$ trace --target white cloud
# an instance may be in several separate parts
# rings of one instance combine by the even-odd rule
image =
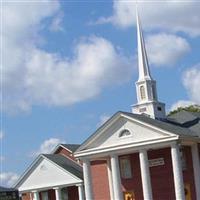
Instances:
[[[174,32],[182,31],[191,35],[194,36],[200,35],[200,6],[199,2],[194,0],[181,2],[173,0],[159,1],[150,1],[141,1],[139,4],[139,12],[142,19],[142,23],[144,26],[144,28],[152,29],[153,28],[160,28],[164,30],[168,30]],[[135,12],[135,1],[122,1],[114,0],[113,7],[113,15],[109,17],[102,17],[96,22],[97,24],[106,23],[112,23],[121,28],[126,28],[135,25],[136,21]]]
[[[191,101],[184,100],[180,100],[178,101],[171,106],[170,111],[176,110],[177,108],[182,107],[186,107],[192,105],[196,104],[195,103]]]
[[[191,101],[195,102],[196,104],[200,104],[200,88],[199,90],[200,84],[200,63],[196,65],[190,68],[189,68],[184,72],[183,77],[183,83],[187,91],[189,97]]]
[[[7,187],[11,187],[15,184],[19,177],[19,175],[13,172],[3,172],[5,173],[0,173],[1,186],[2,185]]]
[[[65,141],[58,138],[50,138],[46,140],[40,145],[40,146],[38,150],[33,152],[32,154],[31,152],[31,157],[34,156],[36,156],[40,154],[48,154],[52,152],[53,150],[58,144],[65,143]]]
[[[183,80],[182,78],[183,84],[187,92],[189,100],[180,100],[175,103],[171,106],[170,110],[174,110],[178,108],[179,107],[185,107],[190,105],[194,105],[196,104],[200,105],[200,95],[199,91],[200,81],[200,63],[196,65],[192,67],[191,67],[184,71],[183,76]]]
[[[99,121],[97,125],[98,127],[104,124],[110,117],[109,115],[105,114],[104,114],[100,116]]]
[[[111,84],[115,84],[122,83],[130,77],[131,64],[129,58],[124,57],[109,41],[103,38],[93,36],[82,40],[77,43],[74,49],[74,53],[73,57],[62,57],[57,54],[53,54],[43,50],[38,47],[38,43],[41,39],[38,31],[44,27],[43,21],[48,17],[57,17],[60,12],[59,3],[53,3],[49,1],[45,1],[45,3],[22,3],[22,5],[14,4],[5,4],[4,18],[6,19],[5,29],[3,35],[4,46],[5,50],[3,56],[3,86],[5,91],[3,95],[5,104],[3,108],[8,112],[29,111],[33,105],[60,106],[66,106],[92,98],[100,94],[103,88]]]
[[[147,37],[146,46],[150,63],[151,63],[157,66],[170,66],[174,65],[177,61],[181,59],[184,55],[190,51],[190,46],[188,42],[183,38],[175,35],[163,33],[159,33],[161,34],[150,35]]]

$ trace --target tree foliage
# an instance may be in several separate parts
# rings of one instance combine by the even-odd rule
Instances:
[[[191,106],[183,107],[178,107],[178,108],[174,110],[169,112],[168,116],[170,116],[184,110],[184,111],[195,112],[200,112],[200,105],[189,105]]]

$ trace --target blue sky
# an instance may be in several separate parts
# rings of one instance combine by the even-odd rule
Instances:
[[[15,1],[7,1],[2,3],[2,26],[1,37],[3,42],[2,49],[2,93],[3,97],[2,112],[2,124],[0,137],[2,150],[1,160],[2,168],[0,176],[3,185],[12,185],[16,180],[39,153],[48,153],[58,142],[75,143],[81,143],[91,134],[109,117],[119,110],[131,111],[131,105],[136,103],[135,82],[137,78],[137,43],[135,21],[135,1],[29,1],[25,2]],[[167,111],[174,108],[194,103],[200,104],[200,95],[199,91],[200,79],[200,64],[199,57],[200,35],[200,3],[191,0],[190,2],[182,1],[144,1],[140,3],[139,8],[152,75],[157,82],[159,99],[166,104]]]

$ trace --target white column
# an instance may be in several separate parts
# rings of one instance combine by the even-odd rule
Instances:
[[[90,164],[89,160],[85,160],[87,159],[83,160],[83,172],[84,180],[85,196],[86,200],[93,200],[92,182],[91,177]]]
[[[76,185],[78,188],[79,200],[84,200],[84,193],[83,188],[83,184],[82,185],[81,183]]]
[[[56,200],[62,200],[61,191],[59,187],[54,187],[56,188],[52,188],[55,190],[55,194]]]
[[[37,191],[32,191],[33,195],[33,199],[35,200],[39,200],[40,199],[39,196],[39,192]]]
[[[112,177],[114,198],[116,200],[123,200],[123,198],[121,186],[121,180],[119,167],[118,156],[116,155],[111,155],[111,163]]]
[[[193,145],[192,146],[191,148],[192,152],[192,156],[193,164],[194,174],[195,186],[197,200],[199,198],[200,200],[200,162],[198,149],[198,145],[197,143]]]
[[[140,160],[141,176],[142,180],[143,194],[143,198],[146,200],[153,200],[152,193],[151,180],[150,176],[149,165],[147,152],[144,148],[143,150],[140,150],[139,155]]]
[[[171,147],[171,153],[173,169],[174,181],[175,191],[176,199],[179,200],[185,200],[184,186],[183,177],[181,161],[180,154],[179,146],[176,144],[172,144]]]
[[[109,186],[110,196],[111,200],[114,200],[113,188],[112,175],[111,166],[110,159],[107,159],[107,166],[108,176]]]

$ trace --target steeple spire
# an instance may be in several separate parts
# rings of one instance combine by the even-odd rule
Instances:
[[[136,15],[137,29],[138,45],[138,56],[139,72],[139,77],[138,81],[141,80],[148,79],[152,79],[150,73],[149,67],[147,54],[146,51],[145,44],[143,36],[142,28],[141,25],[138,11],[138,7],[136,3]]]
[[[136,13],[137,29],[138,49],[138,59],[139,77],[137,82],[136,83],[137,100],[137,104],[133,105],[132,110],[133,113],[141,114],[145,114],[148,115],[153,118],[162,119],[166,117],[165,112],[165,104],[158,101],[157,95],[156,82],[151,76],[150,71],[146,49],[144,40],[140,21],[138,11],[137,4],[136,7]]]

